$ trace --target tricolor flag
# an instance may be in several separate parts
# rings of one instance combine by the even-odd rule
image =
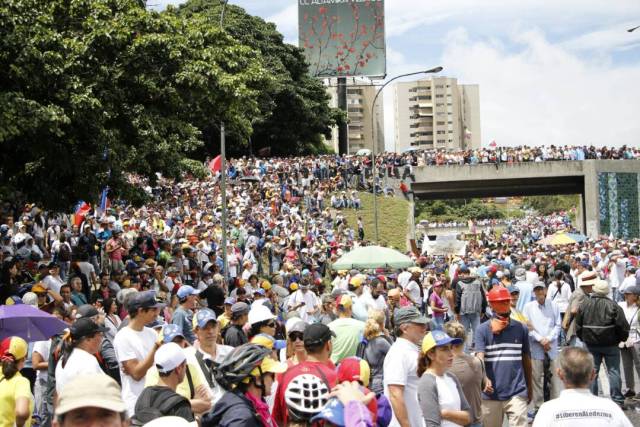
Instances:
[[[79,201],[75,206],[74,213],[73,224],[79,227],[91,209],[91,206],[87,203],[83,201]]]

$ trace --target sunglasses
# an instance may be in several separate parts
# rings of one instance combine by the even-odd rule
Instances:
[[[276,323],[273,321],[270,322],[265,325],[268,327],[274,328],[276,327]]]
[[[301,332],[293,332],[289,334],[289,339],[293,342],[295,342],[297,340],[303,341],[303,333]]]

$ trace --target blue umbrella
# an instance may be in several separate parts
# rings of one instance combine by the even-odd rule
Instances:
[[[51,315],[30,305],[22,304],[0,306],[0,339],[12,336],[17,336],[22,338],[29,342],[41,341],[46,340],[63,331],[68,325],[62,321]]]

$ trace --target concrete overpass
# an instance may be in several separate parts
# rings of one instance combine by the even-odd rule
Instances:
[[[415,182],[410,184],[415,199],[431,200],[440,199],[475,198],[541,195],[580,194],[581,208],[577,216],[577,227],[592,238],[602,234],[613,234],[617,237],[640,237],[640,160],[588,160],[581,161],[533,162],[527,163],[464,165],[425,166],[414,168]]]

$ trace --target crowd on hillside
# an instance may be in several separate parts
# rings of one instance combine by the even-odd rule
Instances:
[[[566,214],[516,220],[503,225],[485,224],[467,244],[464,256],[409,254],[416,265],[405,269],[333,270],[330,265],[346,252],[370,243],[362,222],[352,224],[327,201],[340,192],[356,190],[367,183],[367,158],[233,159],[229,166],[227,264],[223,261],[219,173],[206,180],[161,181],[158,187],[146,189],[153,200],[140,208],[114,202],[112,208],[75,215],[50,214],[31,204],[16,209],[5,203],[0,214],[0,305],[30,305],[67,323],[68,329],[44,341],[26,342],[27,333],[0,341],[0,426],[65,426],[104,424],[165,426],[196,421],[203,426],[296,426],[317,424],[345,426],[501,426],[505,416],[513,426],[565,425],[558,420],[577,419],[631,426],[623,411],[636,400],[634,370],[640,374],[638,242],[605,238],[557,247],[539,245],[540,239],[561,230],[574,231]],[[607,372],[593,380],[603,362]],[[597,397],[600,390],[610,390],[608,398]]]

